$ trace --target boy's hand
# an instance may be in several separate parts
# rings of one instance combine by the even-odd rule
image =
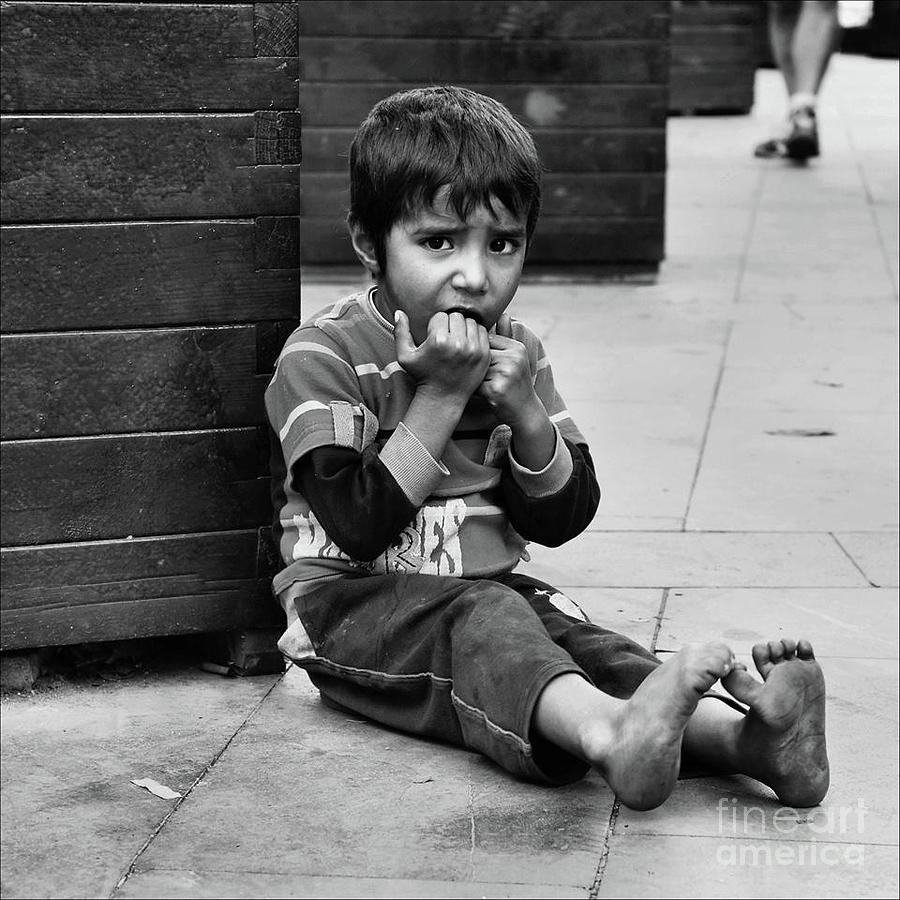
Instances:
[[[492,357],[487,331],[482,325],[458,312],[436,312],[428,322],[426,339],[417,347],[411,335],[408,318],[404,312],[398,310],[395,315],[395,346],[398,360],[405,370],[427,391],[443,397],[455,397],[465,402],[483,381]]]
[[[510,317],[504,312],[496,324],[496,334],[489,334],[490,350],[490,365],[478,390],[494,409],[501,421],[515,428],[518,423],[523,422],[530,416],[547,417],[544,407],[534,390],[531,372],[525,347],[522,343],[512,338]]]

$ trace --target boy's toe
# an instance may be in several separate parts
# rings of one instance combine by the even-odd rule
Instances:
[[[752,651],[752,658],[757,669],[764,678],[774,665],[771,658],[770,648],[770,644],[766,643],[760,643],[753,646]]]
[[[796,652],[797,644],[793,639],[787,638],[783,638],[781,642],[783,649],[783,655],[784,659],[789,660],[794,658]]]

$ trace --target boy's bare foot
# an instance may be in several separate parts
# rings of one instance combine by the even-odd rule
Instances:
[[[761,684],[742,666],[736,667],[723,681],[723,686],[736,698],[751,708],[739,727],[737,749],[742,771],[772,788],[783,803],[797,807],[809,807],[818,804],[826,794],[830,779],[825,736],[825,692],[824,677],[808,641],[779,640],[755,645],[752,651],[754,662],[763,679]]]
[[[595,748],[587,744],[587,755],[625,805],[635,810],[648,810],[660,805],[674,788],[680,770],[682,738],[685,728],[699,701],[714,683],[732,671],[733,655],[729,647],[721,643],[689,644],[650,674],[641,684],[631,698],[621,706],[612,724],[612,737]]]

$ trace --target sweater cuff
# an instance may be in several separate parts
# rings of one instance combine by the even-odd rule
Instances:
[[[401,421],[379,453],[379,458],[413,505],[418,508],[422,505],[442,478],[450,474],[448,469],[441,463],[435,459],[413,433]]]
[[[508,452],[512,475],[515,482],[528,497],[539,498],[550,496],[561,490],[570,479],[574,468],[571,454],[560,434],[558,428],[554,425],[555,437],[556,441],[553,456],[546,466],[541,471],[535,471],[525,468],[514,459],[511,446]]]

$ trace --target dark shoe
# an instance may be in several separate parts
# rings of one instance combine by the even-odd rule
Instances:
[[[819,156],[819,141],[818,137],[815,111],[809,108],[802,108],[793,112],[790,117],[791,129],[790,133],[784,141],[785,155],[789,158],[797,160],[805,160],[809,158]]]

